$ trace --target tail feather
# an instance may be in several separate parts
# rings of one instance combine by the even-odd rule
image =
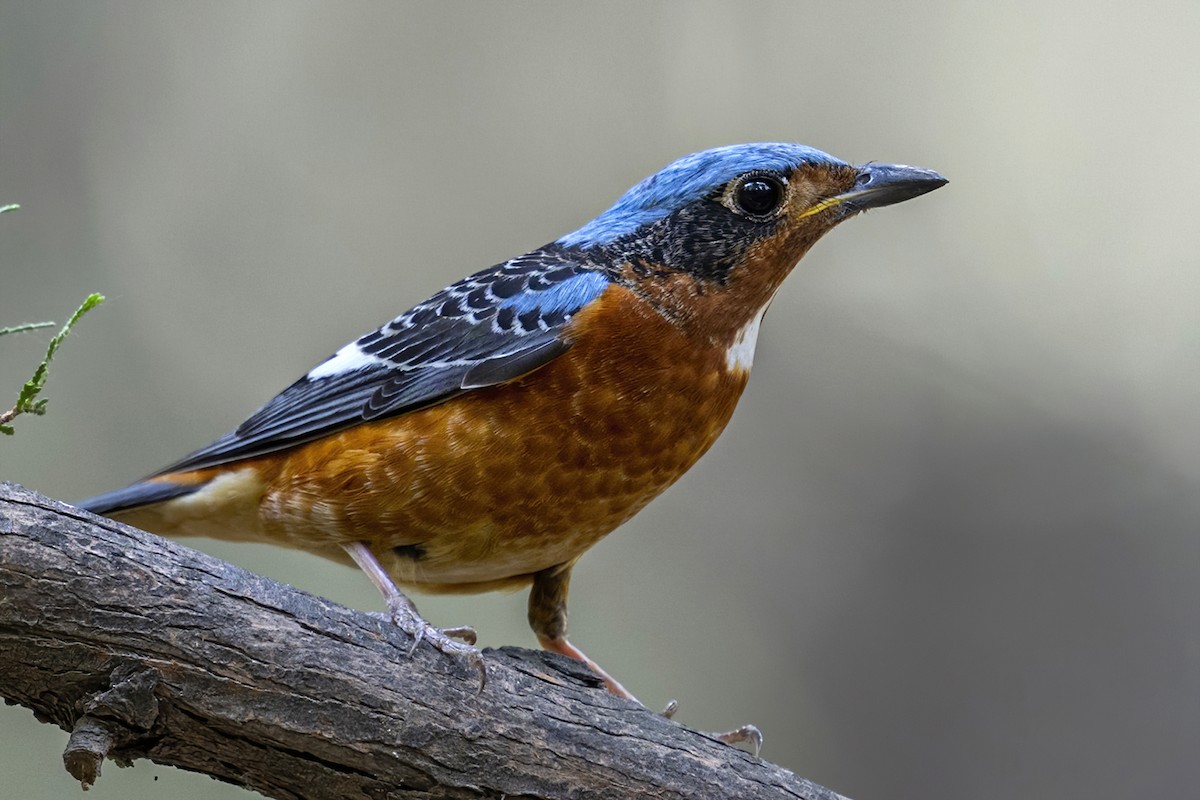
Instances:
[[[181,484],[162,481],[143,481],[129,486],[84,500],[75,505],[96,514],[107,515],[134,508],[164,501],[191,494],[203,488],[205,484]]]

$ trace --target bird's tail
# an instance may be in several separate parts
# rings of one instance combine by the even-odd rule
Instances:
[[[77,503],[77,506],[93,513],[106,516],[118,515],[122,512],[192,494],[202,488],[204,484],[186,484],[163,481],[142,481],[123,488],[102,494]]]
[[[253,540],[261,538],[259,504],[263,497],[264,485],[257,469],[251,466],[223,468],[160,475],[78,503],[81,508],[163,536],[202,536],[233,540]]]

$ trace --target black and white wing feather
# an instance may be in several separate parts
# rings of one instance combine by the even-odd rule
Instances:
[[[571,346],[562,333],[573,315],[604,292],[610,281],[604,274],[551,250],[540,250],[480,272],[450,286],[376,330],[347,345],[267,403],[233,431],[157,474],[201,469],[279,451],[362,422],[425,407],[469,390],[511,381],[553,360]]]

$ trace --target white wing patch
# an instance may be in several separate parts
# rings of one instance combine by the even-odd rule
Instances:
[[[756,344],[762,320],[769,305],[769,301],[737,333],[726,351],[726,365],[727,371],[736,373],[745,374],[750,372],[755,354]]]
[[[342,374],[366,367],[377,365],[388,365],[388,362],[373,355],[363,352],[356,342],[344,346],[328,359],[312,369],[307,374],[308,379],[318,379]]]

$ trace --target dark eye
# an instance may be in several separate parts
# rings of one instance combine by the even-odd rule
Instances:
[[[782,201],[784,193],[782,184],[776,179],[764,176],[755,176],[745,180],[736,187],[733,193],[733,199],[738,209],[750,215],[761,216],[771,213],[778,208]]]

